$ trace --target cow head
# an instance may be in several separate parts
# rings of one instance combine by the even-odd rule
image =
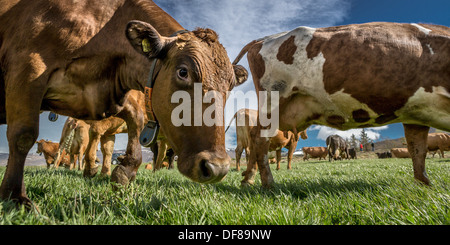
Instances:
[[[43,152],[43,144],[44,140],[42,139],[38,141],[36,141],[37,147],[36,153],[37,153],[41,156]]]
[[[233,66],[230,62],[224,47],[219,43],[217,34],[209,29],[198,29],[171,37],[161,36],[150,24],[138,21],[132,21],[127,26],[126,35],[131,44],[137,51],[151,60],[157,58],[158,62],[155,69],[156,79],[152,94],[152,102],[153,110],[170,144],[178,156],[178,167],[181,173],[195,181],[203,183],[212,183],[222,180],[227,173],[229,168],[230,159],[225,150],[225,134],[223,124],[223,109],[225,105],[227,91],[247,80],[248,72],[241,66]],[[201,125],[194,125],[194,116],[200,112],[194,106],[194,100],[204,98],[194,98],[194,88],[200,84],[202,96],[209,91],[214,91],[222,96],[222,101],[213,101],[209,104],[202,103],[201,112],[203,116],[206,109],[214,103],[219,111],[222,122],[221,126],[216,125],[208,126],[202,121]],[[183,124],[175,126],[172,120],[172,111],[181,104],[181,99],[172,104],[171,99],[173,94],[180,91],[185,94],[189,94],[191,99],[190,106],[191,120],[190,125]]]

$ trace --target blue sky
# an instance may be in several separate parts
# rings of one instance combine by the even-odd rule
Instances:
[[[161,7],[171,15],[187,29],[191,30],[197,27],[208,27],[213,29],[219,34],[221,42],[227,50],[230,59],[234,59],[244,45],[254,39],[284,31],[290,30],[298,26],[321,27],[378,21],[385,21],[411,23],[429,23],[450,26],[450,0],[429,0],[425,1],[411,0],[378,0],[374,1],[362,0],[279,0],[275,1],[263,0],[226,0],[222,1],[202,0],[153,0]],[[53,123],[47,120],[48,113],[42,113],[40,120],[40,134],[38,139],[43,138],[58,141],[66,117],[61,117],[57,122]],[[299,142],[298,147],[309,146],[325,145],[321,135],[335,132],[328,128],[315,126],[308,130],[309,140]],[[395,138],[404,137],[402,124],[394,124],[378,129],[368,130],[382,138]],[[6,131],[6,125],[1,125],[0,130],[0,152],[7,152]],[[126,133],[116,136],[116,149],[125,149],[127,138]],[[234,90],[238,91],[255,91],[250,77],[249,81]],[[234,148],[235,144],[234,135],[234,130],[230,129],[227,135],[227,147]],[[225,119],[225,125],[229,122],[235,111],[243,107],[226,108]],[[240,63],[248,68],[245,57]],[[250,108],[256,109],[254,105],[250,105]]]

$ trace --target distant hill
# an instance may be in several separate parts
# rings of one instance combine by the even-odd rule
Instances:
[[[374,142],[375,147],[375,151],[380,151],[389,150],[392,148],[406,148],[406,141],[404,137],[396,139],[389,139],[377,142]]]

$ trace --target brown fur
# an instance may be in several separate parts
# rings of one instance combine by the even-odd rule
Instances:
[[[392,155],[397,158],[411,158],[411,156],[408,150],[408,148],[392,148],[391,151]]]
[[[43,110],[50,110],[60,114],[84,120],[96,120],[117,116],[126,122],[128,130],[128,143],[125,158],[112,174],[111,181],[124,185],[134,180],[141,161],[141,151],[138,137],[144,125],[144,116],[137,103],[127,99],[128,92],[133,89],[143,92],[152,59],[158,58],[157,76],[153,94],[153,109],[163,129],[171,145],[179,156],[178,166],[181,172],[193,180],[201,182],[221,180],[226,172],[229,159],[225,152],[223,127],[184,127],[176,128],[171,124],[170,115],[176,104],[170,103],[171,94],[180,88],[192,93],[192,87],[176,80],[176,66],[182,61],[188,63],[192,75],[200,74],[190,82],[202,82],[206,90],[215,88],[221,93],[246,80],[234,75],[234,68],[227,59],[225,51],[210,30],[200,30],[168,38],[172,33],[184,29],[181,25],[150,0],[124,0],[74,1],[36,0],[32,1],[0,0],[0,88],[4,88],[0,93],[0,122],[8,124],[8,140],[10,148],[10,156],[7,169],[0,188],[0,199],[10,198],[20,203],[31,205],[23,183],[23,167],[27,153],[37,139],[39,114]],[[139,40],[130,38],[128,26],[131,20],[146,21],[135,26],[145,26],[143,36],[152,33],[154,46],[160,45],[164,50],[159,57],[145,57],[137,52],[141,47],[131,45],[140,44]],[[200,164],[206,162],[214,166],[204,179]],[[95,175],[96,168],[87,163],[83,174],[88,177]],[[176,42],[183,43],[183,49],[178,49]],[[239,68],[241,76],[244,68]]]
[[[443,158],[445,157],[444,155],[444,151],[450,151],[450,135],[446,133],[429,133],[427,139],[428,151],[438,151],[439,149],[440,153],[439,156]]]
[[[303,147],[302,150],[304,154],[303,160],[307,160],[310,158],[319,158],[319,160],[324,159],[328,156],[328,151],[326,147]]]
[[[321,51],[326,61],[323,68],[325,89],[329,94],[342,90],[361,102],[366,104],[377,113],[381,115],[392,114],[397,110],[403,107],[407,101],[420,87],[424,87],[426,92],[432,92],[432,86],[442,85],[442,76],[450,78],[450,64],[448,54],[450,54],[450,45],[448,45],[450,32],[438,26],[427,25],[433,31],[426,35],[410,24],[386,23],[368,23],[366,24],[342,26],[317,29],[307,48],[308,58],[315,58]],[[430,44],[439,55],[431,55],[425,44]],[[399,91],[398,86],[408,80],[408,86],[402,86]],[[414,72],[418,69],[422,69],[420,73]],[[441,57],[447,53],[447,57]]]
[[[288,38],[280,47],[277,54],[277,58],[278,60],[283,62],[286,64],[293,64],[294,59],[293,55],[294,55],[297,49],[297,47],[294,42],[295,38],[295,36],[292,36]]]
[[[43,153],[46,161],[47,167],[48,169],[54,162],[54,160],[58,151],[59,147],[59,143],[55,142],[47,141],[43,139],[37,141],[37,149],[36,153],[40,153],[39,154]],[[62,152],[62,156],[57,163],[59,166],[62,162],[63,165],[68,166],[70,165],[70,156],[64,151]]]
[[[255,122],[257,118],[257,110],[247,109],[244,108],[235,113],[234,118],[236,118],[236,130],[237,146],[235,150],[236,154],[236,168],[239,172],[240,168],[240,159],[244,149],[246,153],[247,165],[249,162],[250,150],[251,138],[250,131],[256,126],[250,126],[250,122]],[[294,133],[290,131],[284,131],[277,130],[276,135],[270,139],[269,151],[276,151],[277,170],[281,169],[280,168],[281,156],[281,148],[288,148],[288,163],[287,168],[290,169],[293,167],[291,165],[293,154],[295,151],[298,141],[299,137],[305,140],[308,137],[305,130],[298,133],[297,137],[295,137]],[[243,122],[245,122],[245,126],[238,126],[238,121],[240,116],[244,116],[245,118]]]

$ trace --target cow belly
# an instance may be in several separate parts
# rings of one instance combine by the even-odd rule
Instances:
[[[109,110],[109,93],[103,89],[98,89],[102,87],[102,83],[90,83],[85,81],[81,83],[75,81],[68,78],[66,73],[62,68],[53,73],[49,80],[48,88],[43,100],[42,109],[53,111],[60,114],[80,119],[88,119],[99,120],[108,116],[106,112]],[[78,85],[83,83],[83,86]]]
[[[408,101],[404,107],[397,112],[399,114],[404,115],[403,122],[411,124],[422,124],[426,121],[429,126],[441,129],[446,131],[450,131],[450,95],[448,91],[444,88],[439,86],[440,87],[433,87],[433,92],[426,92],[424,88],[420,88]]]

